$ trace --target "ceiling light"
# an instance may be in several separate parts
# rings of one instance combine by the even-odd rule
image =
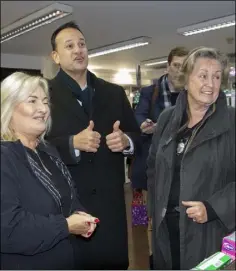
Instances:
[[[16,37],[37,28],[44,25],[52,22],[59,19],[71,14],[72,12],[72,8],[71,6],[58,3],[55,3],[35,12],[19,20],[18,20],[11,24],[1,29],[1,43]]]
[[[113,53],[120,51],[126,50],[138,47],[147,45],[150,43],[151,39],[150,37],[140,37],[132,39],[129,40],[116,43],[115,43],[101,47],[89,50],[89,58],[91,58],[108,54]]]
[[[196,34],[203,33],[209,31],[215,30],[227,27],[234,26],[235,24],[235,15],[231,15],[229,16],[223,17],[211,20],[209,20],[192,25],[177,29],[177,33],[186,36],[188,36]]]
[[[154,66],[164,64],[168,62],[167,57],[162,57],[164,58],[160,58],[156,59],[158,58],[153,59],[145,60],[141,62],[144,66]]]

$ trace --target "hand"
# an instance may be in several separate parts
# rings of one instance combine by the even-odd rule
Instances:
[[[85,234],[80,234],[84,237],[88,237],[91,236],[92,232],[93,233],[96,228],[97,224],[98,223],[100,222],[98,218],[97,217],[94,221],[95,223],[88,222],[89,227],[90,227],[87,233]],[[80,212],[75,212],[81,215],[87,216],[88,217],[92,217],[91,215],[84,212],[78,211]]]
[[[130,146],[129,140],[128,139],[126,135],[121,131],[119,127],[120,125],[120,121],[116,121],[113,126],[113,132],[110,134],[106,136],[106,143],[109,149],[113,152],[121,152],[125,149]]]
[[[151,120],[147,119],[141,124],[140,128],[142,132],[143,133],[150,134],[154,133],[155,125]]]
[[[83,212],[76,212],[66,219],[67,220],[69,232],[72,234],[78,235],[82,235],[82,236],[87,238],[87,237],[91,236],[94,231],[96,227],[96,223],[100,222],[99,221],[98,219],[90,215]]]
[[[89,126],[81,132],[74,136],[73,138],[73,142],[74,148],[80,150],[80,151],[93,152],[93,153],[97,152],[98,149],[100,145],[100,141],[101,135],[97,132],[93,131],[94,127],[94,122],[92,121],[90,121]]]
[[[201,223],[205,223],[208,221],[207,212],[205,205],[202,202],[198,201],[182,201],[182,204],[187,207],[188,207],[186,211],[187,214],[189,218],[192,218],[194,222]]]

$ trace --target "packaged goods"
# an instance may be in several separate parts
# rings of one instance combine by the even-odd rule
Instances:
[[[221,251],[225,254],[229,255],[233,261],[234,259],[235,261],[236,250],[235,233],[236,232],[234,232],[229,235],[223,238],[222,244],[222,248]]]
[[[221,270],[224,266],[228,265],[231,261],[231,260],[230,256],[227,255],[222,252],[216,252],[216,253],[206,259],[199,264],[191,270]]]

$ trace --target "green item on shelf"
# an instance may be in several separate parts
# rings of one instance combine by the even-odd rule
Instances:
[[[140,96],[140,92],[138,91],[136,91],[134,95],[133,102],[134,104],[138,104]]]
[[[211,256],[203,261],[191,270],[221,270],[224,266],[228,265],[231,261],[231,258],[227,255],[221,252],[217,252]]]

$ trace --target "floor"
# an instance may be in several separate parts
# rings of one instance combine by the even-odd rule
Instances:
[[[136,226],[132,227],[131,218],[131,211],[132,191],[130,183],[131,182],[127,182],[124,187],[125,192],[126,204],[127,211],[128,229],[128,234],[129,256],[129,260],[130,264],[129,266],[129,270],[149,270],[149,256],[148,247],[147,232],[147,228],[144,226]]]

